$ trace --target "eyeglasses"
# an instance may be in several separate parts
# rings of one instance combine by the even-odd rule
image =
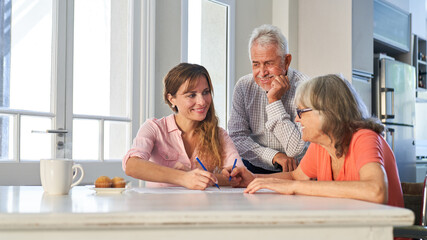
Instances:
[[[307,112],[312,111],[312,109],[311,108],[299,109],[298,108],[296,109],[298,117],[301,118],[301,114]]]

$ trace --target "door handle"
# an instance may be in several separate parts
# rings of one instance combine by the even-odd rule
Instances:
[[[386,128],[386,132],[389,132],[391,137],[391,146],[393,153],[394,151],[394,144],[395,140],[394,135],[395,135],[394,132],[395,132],[394,128]],[[386,135],[386,141],[387,139],[387,133]]]
[[[385,115],[381,114],[381,119],[394,119],[395,115],[394,106],[394,88],[381,88],[381,92],[385,94],[384,97],[384,105]],[[391,94],[391,109],[392,111],[390,116],[387,112],[387,93],[390,92]]]
[[[33,130],[30,132],[35,133],[45,133],[54,134],[58,134],[59,138],[60,137],[64,136],[62,135],[68,133],[68,130],[64,129],[50,129],[48,130],[43,130],[45,131],[39,130]]]
[[[64,129],[59,129],[55,130],[46,130],[46,133],[50,133],[63,134],[68,133],[68,130]]]

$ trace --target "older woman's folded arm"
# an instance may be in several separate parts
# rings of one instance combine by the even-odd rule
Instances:
[[[359,171],[360,181],[296,181],[293,186],[294,194],[298,194],[320,196],[330,197],[349,198],[384,204],[386,204],[388,200],[388,190],[387,177],[384,168],[380,164],[373,162],[364,165]]]

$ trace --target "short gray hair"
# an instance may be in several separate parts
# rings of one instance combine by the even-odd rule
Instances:
[[[288,48],[288,42],[285,36],[284,36],[279,28],[275,26],[267,24],[264,24],[254,29],[252,33],[250,38],[248,47],[249,49],[249,59],[251,59],[251,49],[255,42],[256,43],[262,45],[277,44],[278,48],[277,49],[277,54],[283,59],[289,51]]]

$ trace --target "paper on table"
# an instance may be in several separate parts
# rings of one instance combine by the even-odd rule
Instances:
[[[158,194],[162,193],[162,194],[166,193],[171,194],[179,194],[188,193],[192,194],[197,193],[243,193],[245,189],[246,188],[239,188],[223,187],[222,185],[221,189],[219,189],[215,187],[208,187],[207,189],[203,190],[192,190],[182,187],[175,187],[153,188],[132,188],[132,190],[139,193],[148,194]],[[275,192],[267,189],[262,189],[256,192],[264,192],[273,193]]]

